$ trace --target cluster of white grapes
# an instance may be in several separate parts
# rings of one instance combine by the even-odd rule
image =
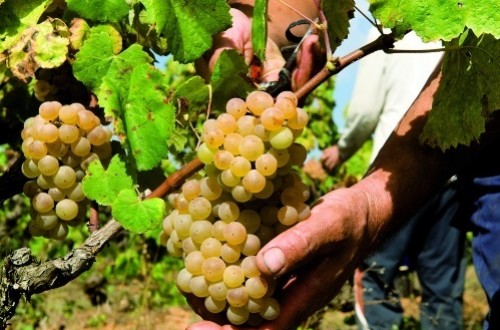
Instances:
[[[212,313],[225,313],[230,323],[256,325],[263,321],[275,319],[279,313],[279,304],[273,296],[275,284],[273,279],[263,276],[256,266],[256,255],[262,246],[282,231],[307,218],[311,214],[307,203],[310,191],[293,169],[292,165],[303,165],[307,152],[302,145],[295,143],[295,139],[306,125],[308,118],[304,110],[297,106],[297,97],[291,92],[284,92],[277,96],[276,101],[266,92],[256,91],[249,94],[246,100],[235,98],[228,101],[225,113],[204,122],[202,136],[203,142],[197,150],[199,159],[204,163],[206,176],[199,176],[188,179],[178,192],[172,193],[168,198],[173,211],[163,221],[163,232],[169,254],[184,257],[185,267],[178,274],[177,285],[183,291],[204,299],[206,310]]]
[[[112,134],[111,130],[102,126],[100,120],[94,113],[78,103],[63,106],[57,101],[43,102],[39,108],[39,115],[26,119],[21,135],[23,140],[22,150],[26,159],[22,166],[22,172],[30,180],[25,183],[23,191],[31,200],[30,214],[32,219],[29,226],[30,233],[35,236],[42,236],[59,240],[64,239],[68,234],[68,226],[73,226],[79,224],[85,216],[88,202],[83,192],[81,182],[90,163],[95,160],[107,159],[111,154],[110,138]]]

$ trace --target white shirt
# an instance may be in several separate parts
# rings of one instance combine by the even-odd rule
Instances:
[[[420,53],[405,53],[387,54],[382,51],[378,51],[361,59],[352,98],[347,113],[346,126],[338,142],[342,160],[346,160],[351,156],[373,135],[374,144],[371,161],[375,158],[378,152],[394,129],[397,124],[418,95],[442,56],[442,52]],[[395,49],[415,50],[422,49],[441,48],[441,42],[423,43],[415,33],[411,31],[403,39],[395,43]],[[374,28],[370,31],[368,41],[374,40],[381,34]]]

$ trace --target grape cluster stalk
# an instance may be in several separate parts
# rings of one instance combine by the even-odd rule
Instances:
[[[170,254],[184,258],[185,268],[178,273],[177,282],[178,289],[204,299],[205,309],[211,313],[224,313],[229,321],[236,325],[247,324],[254,326],[266,320],[274,320],[279,314],[279,302],[272,296],[276,286],[275,279],[264,276],[256,266],[256,255],[261,247],[278,234],[297,223],[306,220],[310,214],[309,206],[305,203],[311,195],[308,188],[303,182],[293,166],[301,166],[306,158],[307,150],[295,141],[308,122],[307,113],[297,105],[297,97],[291,92],[283,92],[274,100],[270,94],[262,91],[253,91],[246,99],[232,98],[226,105],[226,112],[205,122],[202,129],[202,143],[197,150],[198,158],[205,164],[204,175],[198,174],[187,180],[178,191],[167,196],[172,209],[163,222],[163,238]]]
[[[34,236],[42,236],[58,240],[64,239],[68,233],[68,226],[77,226],[85,217],[89,202],[83,192],[81,182],[90,163],[96,160],[101,161],[109,158],[111,154],[111,146],[110,141],[112,134],[111,130],[102,126],[99,118],[91,111],[86,109],[82,104],[74,103],[64,106],[55,100],[41,103],[39,110],[39,114],[26,120],[21,135],[23,140],[22,147],[23,154],[26,158],[22,166],[22,172],[30,180],[25,183],[22,191],[31,199],[29,231]]]

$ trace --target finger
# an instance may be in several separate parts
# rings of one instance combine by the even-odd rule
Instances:
[[[310,218],[298,224],[279,235],[264,246],[257,256],[257,263],[262,272],[269,275],[278,276],[283,274],[289,271],[308,258],[314,257],[319,252],[326,250],[332,246],[332,244],[337,244],[345,240],[348,236],[354,221],[343,221],[343,215],[348,219],[347,215],[351,212],[349,209],[351,201],[344,200],[343,193],[340,189],[333,193],[327,194],[320,202],[317,206],[313,207]]]
[[[311,315],[317,310],[328,303],[339,291],[343,284],[352,274],[356,262],[348,258],[349,255],[343,258],[336,255],[331,257],[327,257],[308,264],[304,272],[298,274],[288,285],[283,291],[280,301],[281,306],[279,318],[263,326],[259,329],[266,330],[289,329],[297,327],[305,318]]]
[[[279,78],[279,72],[284,66],[286,61],[285,61],[279,48],[273,40],[268,37],[266,45],[266,58],[262,66],[262,71],[263,71],[261,79],[264,82],[273,81],[277,81]]]
[[[241,329],[241,328],[230,326],[232,325],[224,325],[222,326],[216,323],[209,321],[203,321],[195,323],[189,326],[186,330],[234,330]]]
[[[301,46],[297,59],[297,68],[293,71],[292,76],[292,90],[296,90],[306,83],[311,77],[315,69],[318,65],[319,48],[317,47],[318,41],[318,35],[311,35],[304,40]]]

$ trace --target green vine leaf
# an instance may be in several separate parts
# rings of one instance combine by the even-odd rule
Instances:
[[[17,42],[9,51],[8,60],[9,67],[15,76],[24,81],[26,81],[34,76],[35,71],[39,68],[52,68],[57,67],[66,61],[66,57],[68,52],[69,38],[69,31],[65,24],[61,21],[57,20],[47,20],[24,30]]]
[[[158,227],[165,215],[165,202],[159,198],[154,198],[145,200],[141,200],[133,189],[126,189],[121,191],[112,205],[112,216],[127,230],[134,233],[143,233]]]
[[[124,116],[126,132],[138,170],[148,170],[153,168],[164,158],[168,156],[167,140],[174,128],[175,122],[175,109],[173,105],[166,100],[167,91],[163,88],[163,74],[158,70],[146,63],[135,67],[130,78],[130,87],[124,109]]]
[[[263,61],[265,60],[266,47],[267,37],[267,16],[268,0],[255,0],[253,11],[252,20],[252,47],[257,57]]]
[[[353,15],[355,4],[353,0],[344,0],[328,1],[322,0],[322,6],[328,25],[327,30],[332,53],[340,45],[343,40],[347,38],[349,31],[350,24],[349,22]]]
[[[413,30],[426,41],[431,41],[441,39],[448,41],[454,38],[464,31],[465,27],[471,28],[478,36],[484,33],[492,34],[495,38],[500,38],[500,2],[493,0],[486,0],[474,1],[470,0],[454,1],[429,0],[413,1],[409,0],[405,1],[397,0],[370,0],[370,10],[381,22],[386,28],[394,28],[399,31]]]
[[[95,201],[101,205],[111,205],[121,191],[127,189],[133,189],[133,179],[128,175],[125,162],[119,155],[115,155],[111,160],[108,167],[105,169],[100,162],[95,161],[90,164],[87,175],[84,178],[82,182],[83,191],[87,197]]]
[[[51,0],[27,0],[23,1],[13,0],[7,0],[0,4],[0,63],[2,60],[2,54],[16,43],[23,33],[27,28],[36,24],[47,7]]]
[[[176,89],[174,96],[174,104],[180,104],[181,111],[187,110],[186,114],[189,115],[196,114],[206,110],[209,99],[209,89],[203,78],[199,76],[194,76],[186,81]]]
[[[156,29],[166,37],[169,51],[173,54],[176,60],[185,63],[193,61],[200,57],[202,54],[212,46],[212,36],[217,33],[231,26],[231,17],[229,13],[229,6],[225,0],[192,0],[188,1],[180,0],[143,0],[142,2],[146,9],[146,20],[157,25]]]
[[[245,98],[248,93],[255,89],[251,81],[247,78],[248,68],[241,54],[234,50],[225,50],[220,55],[216,63],[211,77],[210,84],[212,86],[213,98],[212,106],[216,109],[223,110],[227,101],[233,97],[238,97]]]
[[[68,10],[74,12],[77,16],[85,19],[103,22],[118,22],[128,15],[130,7],[125,0],[66,0]]]
[[[476,140],[485,130],[485,120],[493,111],[500,109],[500,41],[489,34],[476,37],[470,30],[467,36],[460,46],[461,39],[459,37],[445,44],[449,50],[445,55],[442,66],[443,77],[439,88],[436,94],[432,110],[421,137],[423,142],[435,147],[445,150],[460,144],[467,145]]]

